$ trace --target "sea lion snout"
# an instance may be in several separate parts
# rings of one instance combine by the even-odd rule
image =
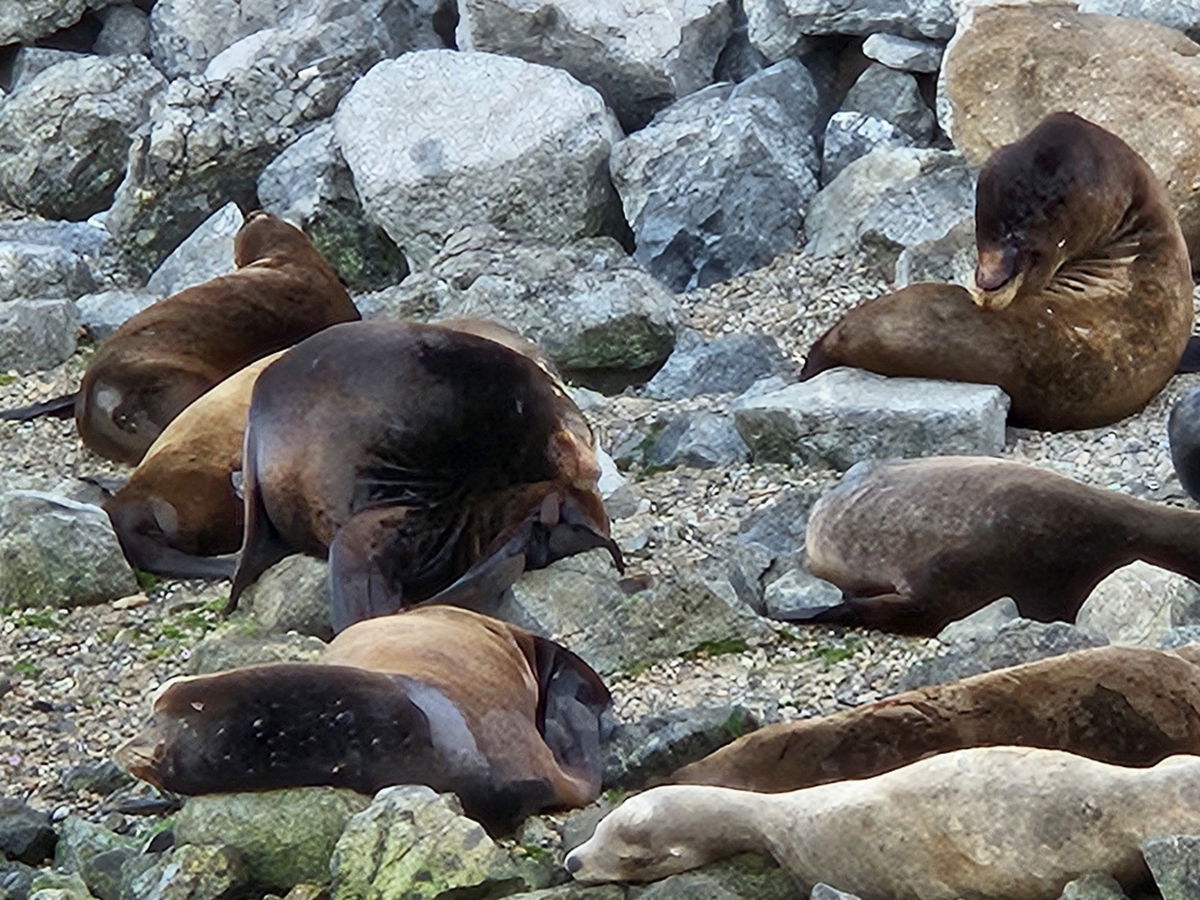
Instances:
[[[152,723],[149,727],[119,747],[114,753],[114,761],[136,778],[160,787],[157,775],[165,755],[165,742],[156,725]]]
[[[1015,296],[1022,280],[1019,273],[1020,252],[1014,245],[1007,244],[998,246],[978,247],[978,262],[975,274],[975,283],[977,290],[974,294],[975,303],[984,308],[1003,309],[1011,303]]]

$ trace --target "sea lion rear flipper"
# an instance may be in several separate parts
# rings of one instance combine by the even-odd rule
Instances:
[[[74,415],[76,399],[78,395],[78,391],[69,394],[60,396],[44,402],[20,408],[0,412],[0,420],[28,421],[45,416],[57,418],[69,418]]]
[[[252,420],[246,434],[243,469],[244,484],[246,492],[243,544],[233,577],[230,597],[223,614],[228,615],[236,609],[241,593],[268,568],[296,550],[286,544],[272,522],[264,504],[257,480],[257,464]]]
[[[1200,373],[1200,336],[1193,335],[1189,339],[1176,369],[1174,373],[1179,374]]]

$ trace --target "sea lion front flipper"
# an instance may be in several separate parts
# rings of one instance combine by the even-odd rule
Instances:
[[[11,410],[0,411],[0,420],[7,420],[23,422],[46,416],[65,419],[74,415],[78,391],[64,395],[39,403]]]
[[[329,548],[330,620],[335,635],[358,621],[397,612],[405,606],[401,579],[395,577],[396,562],[392,546],[397,537],[396,530],[407,512],[403,507],[366,510],[355,515],[337,533]]]
[[[264,503],[257,479],[258,464],[253,431],[253,420],[246,433],[243,467],[244,486],[246,490],[243,544],[235,571],[229,600],[224,610],[226,616],[236,610],[241,593],[268,568],[296,551],[286,544],[272,522]]]
[[[419,605],[445,604],[462,608],[487,615],[493,614],[501,601],[504,593],[527,569],[525,553],[533,526],[532,520],[526,520],[510,531],[503,543],[474,565],[453,583]]]
[[[1176,374],[1200,373],[1200,336],[1194,335],[1189,338],[1181,358],[1175,371]]]

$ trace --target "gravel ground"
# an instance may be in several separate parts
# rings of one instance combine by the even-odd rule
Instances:
[[[217,624],[227,584],[161,583],[142,594],[108,606],[71,610],[3,610],[0,614],[0,778],[7,782],[6,796],[20,796],[39,808],[77,812],[121,830],[135,823],[108,810],[100,795],[81,785],[81,776],[105,761],[143,719],[151,690],[183,670],[191,648]],[[700,659],[667,661],[636,674],[611,679],[619,719],[696,704],[738,702],[770,718],[810,715],[872,700],[889,692],[914,660],[929,655],[936,643],[856,630],[779,628],[776,641],[741,653]],[[642,508],[614,526],[628,552],[632,570],[659,574],[694,565],[721,539],[736,533],[739,520],[789,485],[831,484],[837,473],[746,464],[722,470],[628,471]],[[681,297],[685,321],[707,334],[761,330],[772,334],[795,359],[850,305],[887,287],[879,280],[835,261],[815,261],[795,254],[720,286]],[[1004,455],[1045,465],[1085,481],[1168,502],[1191,505],[1172,474],[1164,423],[1171,404],[1200,378],[1181,375],[1143,414],[1107,428],[1058,435],[1010,429]],[[77,477],[121,471],[82,448],[70,421],[44,420],[20,425],[0,424],[0,490],[29,487],[87,494]],[[626,393],[591,413],[606,449],[666,411],[699,404],[727,410],[730,396],[666,405]],[[56,370],[23,377],[0,376],[0,408],[16,406],[73,390],[90,351],[85,349]]]

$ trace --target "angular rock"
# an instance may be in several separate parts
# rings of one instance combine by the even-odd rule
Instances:
[[[1146,840],[1141,843],[1142,854],[1162,895],[1164,900],[1186,900],[1200,895],[1200,836],[1184,835],[1167,835]]]
[[[83,55],[78,53],[45,47],[25,46],[17,50],[13,58],[7,84],[9,90],[15,92],[23,85],[31,81],[40,73],[61,62],[81,59]]]
[[[860,370],[836,368],[780,391],[735,403],[735,424],[757,460],[827,466],[844,470],[861,459],[900,458],[934,455],[998,455],[1004,447],[1004,424],[1009,404],[1007,395],[997,386],[902,378],[888,378]]]
[[[511,589],[496,616],[559,641],[584,659],[601,674],[625,671],[685,653],[716,648],[740,648],[771,635],[770,628],[746,607],[717,593],[697,578],[669,579],[630,596],[623,591],[606,552],[593,551],[564,559],[547,568],[526,573]]]
[[[48,221],[33,219],[0,222],[0,244],[12,243],[47,246],[64,254],[56,265],[65,273],[73,273],[72,279],[86,282],[90,287],[91,276],[86,267],[73,257],[95,257],[103,254],[111,248],[112,242],[111,236],[107,230],[91,222]]]
[[[55,871],[48,871],[37,874],[30,882],[28,900],[94,900],[86,884],[77,873],[66,874]]]
[[[906,691],[927,685],[951,682],[977,674],[1093,647],[1103,646],[1108,643],[1105,638],[1064,622],[1042,622],[1021,618],[1003,625],[993,634],[949,645],[946,651],[931,659],[920,660],[913,664],[898,685],[897,691]]]
[[[112,290],[86,295],[79,298],[75,303],[80,322],[88,336],[95,344],[108,338],[126,321],[162,298],[158,294],[142,291]]]
[[[238,629],[242,623],[234,621],[234,628],[228,631],[217,631],[205,637],[192,649],[188,659],[188,674],[198,675],[265,663],[284,662],[315,661],[324,648],[324,643],[317,638],[307,635],[292,634],[266,635],[241,633]]]
[[[0,890],[6,891],[6,896],[12,900],[27,900],[30,886],[38,870],[23,863],[12,861],[6,861],[0,857]]]
[[[73,302],[65,299],[55,300],[50,299],[34,300],[23,299],[0,304],[0,370],[13,369],[22,374],[53,367],[69,358],[75,351],[79,314]]]
[[[1158,649],[1172,649],[1190,644],[1200,644],[1200,625],[1191,625],[1175,627],[1169,630],[1158,643]]]
[[[0,301],[19,299],[74,299],[93,289],[95,285],[87,266],[77,253],[63,247],[22,241],[0,239]]]
[[[15,798],[0,798],[0,858],[35,866],[49,858],[54,852],[57,836],[47,815],[36,811]]]
[[[856,895],[841,891],[826,884],[822,883],[817,883],[813,888],[809,896],[810,900],[860,900],[860,898]]]
[[[411,53],[379,64],[357,82],[339,106],[334,121],[337,138],[368,217],[385,230],[415,268],[424,268],[450,235],[468,225],[483,223],[498,225],[511,234],[560,242],[598,234],[619,234],[622,229],[619,206],[607,174],[608,156],[622,132],[598,94],[563,71],[490,54],[434,50]]]
[[[635,722],[617,726],[607,744],[603,784],[605,788],[638,789],[645,787],[654,776],[663,776],[688,763],[703,757],[761,726],[757,717],[743,707],[726,705],[692,707],[649,716]]]
[[[848,92],[840,107],[842,111],[858,112],[883,119],[898,127],[919,144],[925,144],[931,139],[935,125],[935,115],[924,99],[915,77],[908,73],[897,71],[882,64],[874,63],[865,69]]]
[[[637,245],[635,256],[650,272],[677,291],[707,286],[763,265],[796,243],[806,206],[815,191],[819,162],[812,136],[817,114],[817,91],[803,64],[789,59],[753,75],[739,85],[716,84],[674,103],[647,127],[614,146],[610,170]]]
[[[456,896],[497,897],[547,886],[551,868],[527,858],[518,858],[493,842],[478,823],[463,816],[460,804],[452,794],[437,794],[427,787],[411,785],[385,788],[379,792],[366,810],[352,817],[337,842],[330,865],[333,873],[333,900],[387,900],[403,896],[407,900],[428,900]]]
[[[1104,635],[1112,644],[1154,647],[1176,626],[1200,625],[1200,585],[1183,576],[1138,560],[1113,572],[1097,585],[1082,606],[1076,618],[1078,626]]]
[[[897,288],[920,282],[929,281],[960,284],[969,287],[974,285],[974,272],[977,261],[974,222],[973,216],[967,215],[950,228],[943,236],[907,246],[902,250],[896,260],[893,281]]]
[[[830,184],[814,197],[804,224],[809,238],[805,252],[818,257],[855,254],[866,263],[890,275],[903,248],[942,237],[963,218],[974,214],[974,173],[957,153],[915,148],[880,148],[848,164]]]
[[[325,121],[290,145],[264,169],[258,180],[257,193],[262,207],[300,226],[351,290],[366,290],[396,285],[409,273],[405,257],[380,227],[366,220],[352,177],[338,147],[331,121]]]
[[[93,45],[93,52],[102,55],[137,55],[150,56],[150,28],[148,14],[136,6],[130,5],[114,5],[100,11],[99,16],[102,28]]]
[[[491,52],[566,69],[581,82],[598,90],[629,131],[644,126],[654,113],[676,99],[711,84],[720,53],[729,40],[733,26],[730,5],[724,0],[641,0],[619,2],[596,0],[560,0],[551,8],[526,0],[462,0],[458,6],[460,16],[456,34],[459,49]]]
[[[763,603],[767,617],[780,621],[808,620],[818,611],[831,608],[842,602],[842,591],[832,584],[813,575],[805,569],[798,567],[785,572],[778,578],[766,585],[763,591]]]
[[[1143,19],[1182,32],[1193,41],[1200,39],[1200,4],[1193,0],[1170,0],[1166,3],[1159,0],[1079,0],[1077,5],[1080,12]]]
[[[474,317],[496,320],[537,342],[558,367],[567,370],[636,370],[659,362],[668,356],[674,345],[678,316],[672,294],[632,262],[615,242],[607,238],[587,239],[558,249],[538,241],[510,239],[489,227],[473,227],[456,234],[432,261],[432,273],[452,287],[437,318]]]
[[[352,816],[368,808],[370,798],[349,790],[327,787],[306,787],[281,790],[190,797],[175,818],[173,828],[177,845],[201,844],[223,844],[235,849],[244,863],[247,876],[254,884],[265,887],[286,887],[303,882],[326,884],[330,876],[330,855]]]
[[[402,283],[381,290],[355,296],[354,301],[364,319],[403,320],[428,321],[436,317],[439,309],[460,297],[461,292],[428,272],[416,272],[408,275]]]
[[[130,884],[134,896],[142,900],[235,900],[247,895],[247,889],[252,882],[238,853],[233,848],[217,844],[202,846],[175,846],[157,858],[150,867],[135,877]]]
[[[828,184],[850,163],[877,149],[914,146],[917,142],[899,127],[880,117],[862,112],[840,111],[832,115],[826,126],[823,149],[821,183]]]
[[[811,35],[838,34],[868,35],[878,31],[914,38],[946,39],[953,35],[956,17],[953,0],[864,0],[830,3],[825,0],[744,0],[751,43],[772,61],[791,55]]]
[[[74,815],[69,815],[58,827],[58,839],[54,853],[54,866],[65,872],[82,872],[86,864],[92,859],[102,853],[125,847],[132,847],[137,843],[134,838],[121,835]]]
[[[760,333],[744,334],[727,334],[708,339],[686,330],[680,336],[670,357],[643,389],[644,395],[655,399],[674,400],[716,393],[741,393],[763,378],[771,375],[790,374],[793,366],[772,336]]]
[[[76,792],[89,792],[104,796],[133,783],[132,777],[109,758],[90,762],[77,763],[65,771],[62,776],[62,784],[69,790]]]
[[[587,886],[573,882],[537,891],[509,895],[505,900],[625,900],[625,890],[619,885],[601,885]]]
[[[91,893],[99,900],[121,900],[120,891],[126,863],[140,855],[135,848],[117,848],[99,854],[86,860],[81,868],[80,875]]]
[[[938,71],[945,47],[943,43],[920,39],[915,39],[887,33],[875,33],[866,38],[861,49],[864,55],[893,69],[910,72],[929,73]]]
[[[1003,597],[968,615],[945,626],[937,635],[938,641],[944,644],[964,644],[989,639],[1008,623],[1021,617],[1016,603],[1012,598]]]
[[[947,52],[939,80],[939,120],[969,161],[979,166],[996,148],[1022,137],[1050,112],[1067,108],[1111,131],[1141,154],[1160,179],[1176,208],[1193,260],[1200,259],[1200,150],[1193,138],[1200,125],[1200,50],[1179,32],[1150,22],[1078,12],[1069,5],[1029,6],[978,6],[965,12]],[[1113,89],[1096,90],[1097,66],[1103,66],[1102,81]]]
[[[151,270],[210,214],[230,200],[251,209],[259,173],[275,156],[315,123],[329,116],[352,83],[375,62],[403,49],[378,13],[389,0],[326,0],[318,14],[247,37],[212,61],[204,74],[173,80],[156,105],[149,124],[138,133],[130,151],[129,166],[105,225],[125,243],[134,263]]]
[[[628,894],[629,900],[730,900],[794,900],[798,896],[796,883],[789,874],[768,857],[757,854],[745,854],[691,871],[678,874],[648,885],[631,887]]]
[[[135,593],[138,588],[133,573],[123,555],[107,515],[101,508],[34,491],[13,491],[0,496],[0,594],[7,604],[20,607],[70,607],[102,603]]]
[[[57,64],[36,76],[0,105],[0,195],[13,206],[52,218],[80,220],[108,207],[125,172],[132,133],[148,118],[151,101],[164,90],[165,80],[143,56],[107,57],[88,56]]]
[[[669,467],[684,466],[699,468],[713,468],[747,461],[751,451],[739,434],[730,416],[702,410],[681,413],[668,422],[646,454],[646,463],[651,466]]]
[[[270,568],[252,585],[246,590],[239,601],[239,610],[233,621],[244,618],[254,621],[263,634],[283,634],[292,631],[328,640],[332,635],[329,619],[329,601],[328,568],[325,562],[302,554],[297,554],[286,558]]]
[[[1103,873],[1091,873],[1068,883],[1064,888],[1059,900],[1127,900],[1126,896],[1119,883],[1110,875]]]
[[[0,5],[0,46],[21,42],[30,43],[76,23],[88,9],[105,6],[111,0],[19,0],[19,2],[6,2]]]
[[[158,267],[149,278],[145,289],[161,297],[172,295],[184,289],[230,273],[234,268],[234,236],[243,224],[244,216],[236,204],[228,203],[201,223]]]

